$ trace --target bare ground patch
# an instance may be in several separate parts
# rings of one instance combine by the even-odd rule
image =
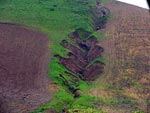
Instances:
[[[41,105],[49,101],[50,101],[51,97],[52,97],[50,92],[49,91],[48,87],[50,82],[50,80],[48,76],[48,64],[50,61],[50,50],[48,49],[49,37],[37,31],[27,29],[23,27],[11,24],[0,24],[0,112],[3,113],[27,113],[37,108]]]

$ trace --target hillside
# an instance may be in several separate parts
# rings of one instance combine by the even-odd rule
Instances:
[[[63,73],[64,70],[68,70],[63,66],[61,66],[56,58],[52,57],[54,54],[58,54],[62,56],[67,56],[68,50],[63,47],[59,43],[64,39],[68,39],[69,43],[70,43],[68,36],[74,31],[79,28],[81,28],[85,31],[91,31],[92,36],[94,25],[93,27],[92,14],[90,11],[95,5],[95,1],[82,1],[78,0],[74,1],[64,0],[53,1],[45,0],[34,0],[32,1],[28,0],[24,1],[18,0],[0,0],[0,20],[1,30],[0,35],[1,43],[0,47],[1,55],[0,59],[1,71],[2,71],[0,75],[2,79],[1,80],[0,92],[2,92],[0,95],[0,111],[5,113],[10,112],[14,113],[21,112],[30,112],[43,104],[45,106],[34,112],[40,112],[46,109],[52,109],[58,112],[63,111],[64,107],[74,102],[74,98],[72,94],[68,89],[67,85],[63,84],[62,85],[63,79],[58,76]],[[51,103],[50,99],[53,94],[54,97]],[[83,85],[87,83],[81,80],[81,82]],[[48,48],[48,45],[51,50],[50,52]],[[48,37],[50,37],[50,41],[49,43]],[[51,52],[51,57],[48,53]],[[59,110],[57,107],[59,103]],[[54,82],[48,82],[49,80]],[[47,105],[48,102],[48,107],[45,108]],[[50,78],[47,77],[49,74]],[[32,29],[36,29],[35,31]],[[50,92],[50,94],[46,92]]]
[[[114,102],[111,105],[116,107],[109,107],[104,105],[104,109],[106,109],[110,113],[131,113],[135,110],[140,110],[145,112],[143,113],[149,113],[150,109],[150,91],[150,59],[149,55],[150,51],[150,24],[149,19],[150,21],[150,16],[148,10],[138,7],[119,2],[109,1],[106,6],[106,7],[110,9],[111,13],[111,17],[106,24],[106,28],[101,31],[106,33],[106,39],[100,40],[99,43],[104,49],[104,56],[106,59],[106,64],[105,68],[104,75],[97,80],[98,84],[100,81],[102,85],[97,86],[90,91],[89,94]]]
[[[150,109],[150,70],[150,60],[149,55],[150,49],[149,24],[150,16],[147,10],[135,6],[129,5],[111,0],[60,0],[27,0],[23,1],[19,0],[0,0],[0,78],[1,76],[0,85],[0,109],[0,113],[42,113],[110,113],[149,113]]]

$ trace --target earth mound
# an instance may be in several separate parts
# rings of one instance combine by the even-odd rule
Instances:
[[[0,26],[0,113],[28,113],[37,108],[41,105],[51,100],[51,94],[49,91],[48,87],[50,83],[50,80],[48,76],[48,65],[50,58],[50,52],[48,48],[49,38],[45,35],[37,31],[32,30],[13,24],[1,23]]]

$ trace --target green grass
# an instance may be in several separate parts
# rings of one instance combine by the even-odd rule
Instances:
[[[82,0],[0,0],[0,22],[16,23],[17,24],[22,25],[29,28],[36,29],[45,33],[50,37],[50,42],[49,46],[51,50],[52,55],[56,54],[56,53],[61,55],[62,56],[66,56],[66,55],[69,50],[63,48],[59,43],[64,39],[68,38],[68,35],[76,29],[78,28],[82,28],[91,32],[93,32],[92,18],[92,14],[88,11],[95,3],[96,0],[89,0],[89,4],[84,4],[86,3]],[[49,66],[49,74],[52,80],[58,84],[60,88],[60,89],[59,93],[55,94],[53,99],[51,102],[44,105],[40,108],[37,110],[33,111],[33,113],[37,113],[45,111],[47,109],[51,108],[58,112],[60,112],[65,106],[66,108],[67,109],[75,109],[77,105],[78,106],[82,107],[82,106],[93,109],[93,103],[97,100],[93,97],[91,97],[87,95],[83,95],[78,99],[75,100],[70,92],[67,91],[60,77],[59,76],[60,72],[62,75],[66,69],[62,66],[63,65],[58,64],[58,60],[56,58],[52,58],[50,63]],[[83,81],[82,81],[77,84],[80,89],[83,90],[90,88],[89,84]],[[103,37],[103,34],[100,34],[96,32],[92,34],[98,37]],[[68,76],[67,79],[71,79]],[[100,59],[98,60],[102,60],[104,59]],[[93,63],[95,62],[94,60]]]
[[[97,58],[90,62],[88,66],[87,67],[87,68],[91,66],[97,62],[105,63],[105,59],[101,57],[99,58]]]
[[[37,113],[42,112],[48,109],[52,109],[59,113],[61,112],[61,110],[65,108],[65,109],[69,109],[71,110],[79,108],[90,109],[92,109],[98,111],[100,110],[94,108],[94,103],[100,100],[97,99],[97,98],[86,95],[85,94],[78,98],[79,99],[74,99],[71,93],[66,92],[66,90],[62,89],[61,88],[60,92],[55,95],[53,100],[51,102],[44,105],[40,108],[32,112],[33,113]],[[97,112],[100,113],[102,112]]]
[[[52,53],[58,53],[62,54],[62,47],[59,46],[59,43],[61,40],[66,38],[68,34],[76,29],[81,27],[87,30],[92,30],[91,18],[91,14],[88,11],[88,10],[95,0],[90,0],[90,5],[85,5],[84,2],[77,2],[82,0],[76,0],[72,1],[68,0],[31,0],[24,0],[26,1],[18,0],[5,0],[7,1],[2,0],[0,6],[0,22],[10,22],[19,24],[32,28],[34,28],[47,33],[51,39],[51,43],[50,47],[52,48]],[[53,9],[54,11],[51,10]]]
[[[78,107],[78,105],[75,109],[71,109],[67,110],[70,112],[68,113],[108,113],[102,110],[97,110],[90,108]]]
[[[108,0],[101,0],[101,1],[104,5],[108,3]]]
[[[46,110],[51,108],[52,109],[59,113],[60,113],[63,108],[67,108],[65,109],[69,108],[71,103],[73,103],[74,99],[72,95],[69,93],[68,93],[63,89],[62,88],[59,92],[59,93],[56,94],[55,93],[54,98],[51,102],[44,105],[38,109],[32,112],[32,113],[36,113],[43,112]]]
[[[132,113],[146,113],[142,111],[142,110],[138,110]]]

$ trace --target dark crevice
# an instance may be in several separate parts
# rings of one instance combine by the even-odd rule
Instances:
[[[61,45],[65,48],[69,50],[69,51],[66,57],[63,57],[58,54],[54,55],[54,57],[58,59],[61,66],[62,64],[66,69],[66,70],[62,75],[62,72],[59,76],[64,84],[68,90],[68,91],[74,95],[74,98],[78,98],[80,96],[78,84],[81,81],[92,81],[94,80],[103,73],[103,70],[105,65],[101,60],[97,60],[95,59],[100,59],[102,58],[102,54],[104,51],[104,50],[100,45],[99,47],[98,42],[97,37],[96,37],[91,34],[93,33],[85,30],[86,29],[81,28],[77,29],[70,35],[69,36],[73,42],[73,44],[70,42],[66,40],[62,40],[60,44]],[[103,28],[106,22],[108,14],[110,13],[108,9],[104,7],[100,7],[98,5],[95,9],[91,9],[91,11],[93,15],[93,22],[94,30],[98,30]],[[66,77],[67,76],[71,77],[71,80]]]
[[[75,85],[79,82],[78,81],[84,80],[82,81],[91,81],[95,80],[95,78],[102,73],[105,65],[103,62],[97,61],[92,64],[90,63],[94,60],[98,58],[102,58],[102,54],[104,51],[104,49],[96,43],[98,43],[98,42],[96,37],[92,36],[89,36],[92,34],[88,34],[87,31],[82,31],[77,30],[74,32],[73,32],[71,37],[72,39],[75,43],[75,45],[74,45],[70,43],[66,40],[62,40],[62,41],[60,44],[65,48],[69,49],[70,51],[67,55],[67,57],[63,57],[58,54],[54,55],[58,60],[59,58],[59,63],[65,67],[68,70],[64,72],[65,74],[60,74],[61,80],[62,78],[63,83],[67,88],[74,96],[74,98],[76,98],[80,96],[79,92],[77,91],[81,90]],[[72,81],[68,80],[65,78],[66,74],[74,79]],[[82,32],[82,36],[81,34],[79,34],[79,31],[81,33]],[[85,34],[83,33],[85,32]],[[87,40],[84,40],[85,39]],[[71,85],[72,84],[74,85]]]

